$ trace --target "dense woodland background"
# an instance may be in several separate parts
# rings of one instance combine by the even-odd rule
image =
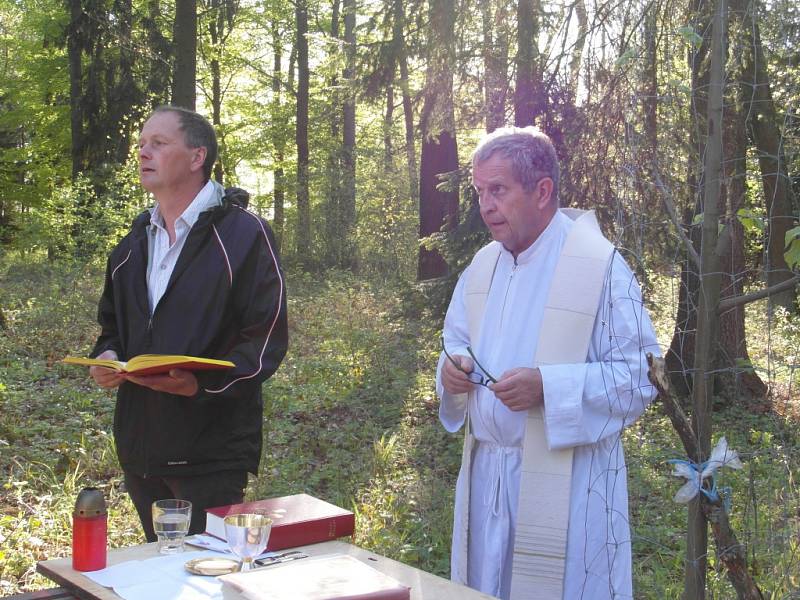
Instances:
[[[625,437],[630,469],[637,597],[800,598],[799,396],[796,381],[800,328],[798,317],[800,149],[800,9],[792,0],[574,1],[261,0],[0,0],[0,469],[0,593],[46,585],[32,573],[35,560],[69,551],[69,512],[77,489],[91,482],[103,486],[112,505],[112,544],[139,541],[135,518],[119,483],[109,432],[113,398],[89,386],[83,373],[56,364],[63,355],[86,353],[96,332],[93,317],[105,254],[149,201],[137,185],[137,132],[152,107],[166,102],[196,108],[213,120],[222,143],[215,179],[251,191],[251,208],[268,218],[279,240],[289,285],[292,348],[284,366],[266,388],[264,469],[250,485],[250,496],[308,491],[359,511],[358,543],[446,576],[452,491],[461,442],[438,429],[432,380],[441,318],[456,276],[486,236],[469,183],[469,153],[481,134],[504,124],[537,124],[554,139],[562,164],[561,205],[595,209],[606,235],[616,243],[636,271],[658,328],[671,389]],[[744,459],[744,471],[720,474],[720,497],[676,505],[668,458],[687,458],[699,465],[722,434]]]

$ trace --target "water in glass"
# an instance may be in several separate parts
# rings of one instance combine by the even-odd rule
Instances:
[[[184,547],[184,540],[188,532],[191,518],[191,505],[189,501],[173,499],[155,501],[152,506],[153,526],[158,539],[158,551],[163,554],[170,554],[182,552]]]

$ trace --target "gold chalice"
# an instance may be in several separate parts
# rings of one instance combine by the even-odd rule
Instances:
[[[234,554],[241,559],[241,571],[247,571],[252,569],[253,560],[266,549],[272,525],[272,519],[262,514],[234,514],[224,517],[224,528],[229,547]]]

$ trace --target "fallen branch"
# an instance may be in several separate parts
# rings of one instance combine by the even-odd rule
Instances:
[[[763,595],[750,574],[747,565],[745,548],[738,540],[730,524],[727,513],[720,498],[711,499],[705,494],[699,494],[702,514],[711,527],[719,560],[726,569],[727,576],[736,591],[739,600],[765,600]],[[677,397],[670,388],[664,359],[647,353],[648,369],[648,378],[658,391],[663,409],[671,421],[683,444],[688,458],[697,465],[708,457],[699,457],[698,444],[691,423],[681,407]]]

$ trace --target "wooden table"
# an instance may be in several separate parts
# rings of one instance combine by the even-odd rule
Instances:
[[[378,570],[391,576],[401,583],[411,587],[411,600],[489,600],[493,597],[383,556],[368,551],[342,541],[330,541],[297,548],[312,556],[331,553],[349,554]],[[71,557],[44,561],[37,563],[37,571],[81,598],[88,600],[119,600],[120,597],[111,590],[96,583],[71,567]],[[157,556],[156,543],[111,550],[108,554],[108,566],[131,560],[143,560]]]

